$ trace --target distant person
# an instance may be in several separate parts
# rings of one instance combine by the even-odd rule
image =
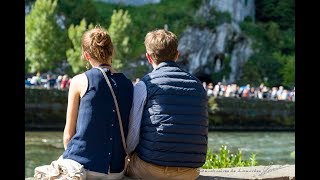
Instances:
[[[267,99],[270,98],[269,95],[269,88],[266,86],[264,86],[262,90],[262,97],[263,99]],[[271,93],[270,92],[270,94],[271,94]]]
[[[207,84],[204,80],[202,83],[202,84],[205,90],[207,91]]]
[[[61,87],[62,75],[59,75],[56,80],[56,85],[57,89],[61,89]]]
[[[270,95],[270,99],[273,100],[277,100],[278,99],[277,94],[278,88],[276,87],[272,87],[272,90]]]
[[[221,87],[221,82],[219,82],[214,86],[213,91],[213,95],[216,97],[220,95]]]
[[[207,87],[207,95],[210,96],[214,96],[214,87],[212,82],[210,82]]]
[[[63,74],[60,85],[60,89],[64,90],[69,88],[69,78],[67,74],[65,74],[64,76]]]
[[[140,78],[136,78],[134,82],[134,85],[138,83],[140,80]]]
[[[41,84],[41,76],[40,72],[37,72],[36,75],[33,76],[30,81],[30,84],[34,86],[40,86]]]
[[[146,49],[146,55],[148,62],[153,66],[153,71],[142,78],[134,87],[134,95],[132,108],[130,116],[129,131],[127,139],[128,151],[132,153],[131,160],[128,167],[128,176],[133,178],[150,179],[196,179],[199,175],[198,169],[205,163],[206,157],[208,138],[208,123],[207,94],[200,80],[189,73],[181,69],[176,62],[179,54],[177,49],[178,45],[178,40],[175,34],[163,29],[148,32],[144,42]]]
[[[46,85],[47,89],[53,89],[56,85],[56,80],[54,76],[54,75],[47,74],[47,80]]]
[[[283,86],[279,86],[279,88],[276,93],[277,99],[280,100],[281,100],[282,96],[282,94],[284,90]]]
[[[289,97],[290,95],[290,100],[293,101],[295,101],[295,87],[293,87],[292,92],[291,90]]]
[[[225,94],[224,96],[226,97],[230,97],[232,94],[231,95],[232,89],[232,85],[228,84],[226,87]]]
[[[93,67],[86,71],[73,77],[69,88],[68,97],[68,103],[66,117],[66,122],[63,135],[63,144],[65,150],[58,160],[51,162],[58,166],[67,167],[67,179],[78,178],[89,179],[122,179],[124,174],[125,160],[126,153],[124,148],[122,142],[117,113],[113,98],[111,91],[102,72],[97,67],[102,68],[105,72],[115,93],[121,116],[123,128],[125,136],[127,136],[129,115],[132,103],[133,93],[133,86],[130,80],[122,73],[117,73],[112,67],[112,57],[114,49],[110,36],[106,31],[99,27],[96,27],[87,31],[83,34],[81,43],[82,47],[82,54],[85,59]],[[51,165],[48,171],[54,169]]]

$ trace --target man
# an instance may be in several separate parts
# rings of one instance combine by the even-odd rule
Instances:
[[[132,154],[128,169],[128,176],[145,179],[196,179],[199,175],[198,168],[204,164],[206,159],[208,127],[207,96],[202,84],[197,78],[181,69],[175,62],[178,58],[178,41],[176,35],[169,31],[161,29],[148,32],[145,38],[146,56],[149,62],[153,67],[153,71],[145,76],[135,85],[133,102],[129,120],[129,130],[127,138],[128,151]]]

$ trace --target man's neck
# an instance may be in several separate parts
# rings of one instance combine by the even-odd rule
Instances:
[[[152,63],[153,70],[155,70],[158,66],[158,64]]]
[[[153,62],[152,61],[152,66],[154,71],[157,67],[158,69],[159,64],[163,63],[161,62],[158,64],[157,64]],[[171,62],[173,62],[177,61],[175,60],[173,61]],[[163,62],[165,62],[164,60]]]

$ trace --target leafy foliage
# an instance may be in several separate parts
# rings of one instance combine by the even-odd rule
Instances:
[[[112,15],[111,18],[111,23],[108,29],[108,31],[112,39],[112,41],[115,47],[115,56],[113,57],[113,61],[112,63],[114,68],[119,70],[123,67],[126,62],[127,61],[124,61],[126,56],[130,51],[129,41],[129,37],[127,32],[126,30],[129,26],[131,22],[131,20],[130,16],[127,11],[125,11],[121,9],[117,10],[114,10]]]
[[[274,21],[275,22],[280,26],[282,30],[291,29],[295,29],[295,0],[280,0],[282,1],[276,0],[258,0],[260,1],[255,1],[256,9],[256,17],[257,21],[266,22]]]
[[[111,23],[110,17],[114,10],[122,9],[130,14],[131,21],[132,25],[127,29],[127,33],[130,38],[131,49],[129,54],[127,54],[127,59],[140,57],[145,52],[145,48],[143,43],[145,35],[151,30],[159,28],[163,28],[166,23],[169,30],[175,33],[179,38],[179,36],[187,26],[191,23],[196,10],[197,10],[201,3],[201,1],[197,0],[161,0],[161,2],[157,4],[147,4],[143,6],[127,6],[119,4],[107,4],[102,2],[96,1],[95,4],[100,16],[99,22],[103,24],[110,25]]]
[[[252,55],[248,61],[244,66],[242,72],[243,72],[238,83],[244,84],[249,83],[254,85],[258,85],[259,83],[264,82],[268,86],[276,86],[283,85],[288,87],[292,87],[295,83],[294,76],[294,65],[295,43],[294,31],[291,29],[285,30],[281,30],[281,29],[278,23],[272,21],[265,23],[255,23],[247,21],[240,24],[240,26],[244,33],[253,39],[253,43],[254,55]]]
[[[216,154],[209,150],[207,151],[206,160],[205,164],[201,167],[204,169],[223,168],[238,167],[251,166],[255,166],[259,163],[256,160],[256,154],[252,153],[248,160],[243,160],[243,156],[242,151],[238,148],[238,152],[234,154],[230,152],[226,145],[222,145],[220,149],[220,152]]]
[[[73,73],[77,74],[78,73],[85,71],[85,64],[84,66],[85,61],[81,60],[80,59],[82,50],[81,47],[81,39],[84,32],[88,29],[94,28],[93,27],[93,25],[91,24],[87,26],[87,23],[85,19],[82,19],[79,25],[74,26],[73,23],[68,29],[68,36],[72,43],[73,47],[69,49],[66,51],[67,61],[68,61],[72,68]]]
[[[64,24],[67,28],[72,24],[79,24],[82,19],[86,19],[86,20],[88,24],[92,23],[94,24],[98,22],[98,19],[99,15],[94,3],[94,1],[90,0],[76,0],[78,1],[70,0],[59,0],[57,9],[58,15],[60,15],[64,17]]]
[[[292,88],[295,86],[295,54],[291,55],[286,55],[279,53],[281,52],[277,52],[272,55],[281,63],[282,63],[283,68],[281,70],[280,68],[279,74],[282,76],[283,80],[283,86],[287,87]]]
[[[64,57],[65,45],[66,40],[63,32],[56,22],[55,11],[57,4],[57,0],[37,0],[32,7],[31,11],[25,18],[25,47],[26,51],[25,58],[25,64],[27,71],[33,73],[37,71],[41,71],[50,70],[54,69]]]
[[[142,77],[146,74],[148,73],[149,67],[146,65],[140,65],[135,68],[135,73],[134,71],[132,79],[134,77]]]
[[[244,65],[243,70],[243,74],[242,74],[238,83],[241,84],[248,84],[248,83],[254,86],[258,86],[262,81],[266,86],[278,86],[282,84],[283,84],[283,80],[281,76],[279,78],[279,73],[282,68],[282,64],[271,54],[267,53],[257,53],[253,55],[252,55],[248,62]]]

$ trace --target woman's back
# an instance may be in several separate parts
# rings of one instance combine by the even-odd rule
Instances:
[[[79,110],[77,119],[76,132],[68,144],[66,150],[63,155],[63,158],[68,159],[72,159],[80,163],[88,170],[104,173],[117,173],[122,171],[124,167],[124,158],[126,154],[123,148],[118,118],[112,95],[104,77],[100,70],[95,68],[93,68],[85,72],[88,82],[87,88],[80,100]],[[128,119],[132,103],[133,89],[132,82],[121,73],[116,73],[112,74],[105,68],[107,74],[117,98],[125,136],[126,137],[128,130]]]

